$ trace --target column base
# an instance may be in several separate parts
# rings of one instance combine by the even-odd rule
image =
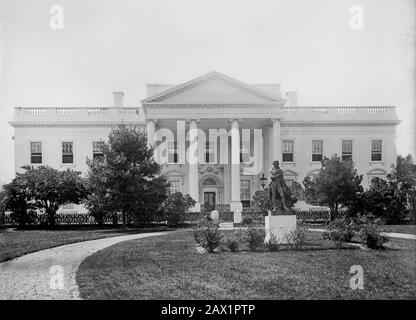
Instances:
[[[242,211],[242,205],[241,201],[231,201],[230,204],[230,211],[235,211],[237,210]]]
[[[201,204],[198,202],[196,202],[194,206],[195,207],[190,208],[189,210],[192,212],[200,212],[201,208]]]

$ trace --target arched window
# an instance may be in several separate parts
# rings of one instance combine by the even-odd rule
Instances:
[[[297,180],[297,173],[291,170],[285,170],[283,174],[286,185],[289,187],[293,184],[293,182]]]
[[[372,179],[377,177],[382,179],[386,179],[386,176],[387,172],[385,170],[381,169],[372,169],[367,173],[368,179],[368,184],[371,184]]]
[[[216,185],[216,183],[215,179],[211,178],[208,178],[203,181],[203,186],[211,186]]]

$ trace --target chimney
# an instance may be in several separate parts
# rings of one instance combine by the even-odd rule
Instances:
[[[298,92],[296,91],[290,91],[286,93],[286,96],[287,102],[286,106],[290,107],[294,107],[298,106]]]
[[[123,102],[124,92],[120,91],[116,91],[118,92],[113,92],[113,106],[116,108],[123,108]]]

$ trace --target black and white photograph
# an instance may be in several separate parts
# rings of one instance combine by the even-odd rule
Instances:
[[[123,300],[161,303],[152,305],[155,318],[241,317],[249,319],[259,314],[263,299],[276,304],[268,315],[278,314],[278,303],[287,300],[416,300],[416,1],[407,0],[0,0],[0,300]]]

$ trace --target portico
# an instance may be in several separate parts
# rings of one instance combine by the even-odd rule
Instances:
[[[180,181],[180,191],[191,195],[197,203],[194,209],[199,211],[201,206],[205,202],[220,204],[229,204],[231,211],[242,210],[241,188],[243,176],[245,186],[248,190],[248,200],[258,187],[258,176],[263,172],[264,166],[269,167],[273,159],[281,153],[280,144],[272,143],[272,157],[264,157],[264,142],[273,139],[280,139],[280,109],[286,100],[255,87],[247,85],[218,73],[214,72],[156,94],[142,101],[143,108],[147,121],[148,144],[154,146],[156,160],[163,165],[163,173],[171,170],[173,165],[188,178]],[[216,184],[209,187],[202,184],[207,179],[206,172],[214,177]],[[255,141],[253,131],[258,130],[257,135],[260,139]],[[216,185],[219,180],[222,188],[221,194]],[[261,150],[261,154],[254,154],[255,150]]]

